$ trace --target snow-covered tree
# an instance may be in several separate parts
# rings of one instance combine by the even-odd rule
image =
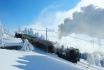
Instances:
[[[32,35],[34,35],[33,30],[34,29],[30,28],[30,35],[34,36]]]
[[[3,38],[0,38],[0,47],[4,47],[4,45]]]
[[[101,66],[100,59],[98,57],[94,57],[95,61],[95,65],[102,67]]]
[[[32,35],[33,36],[34,35],[33,30],[32,28],[28,29],[29,28],[25,28],[23,31],[24,34]]]
[[[1,23],[1,20],[0,22],[0,47],[4,47],[3,38],[4,33],[4,29]]]
[[[39,33],[38,32],[34,34],[36,35],[34,36],[39,37]]]
[[[94,56],[93,54],[88,54],[87,57],[87,61],[92,64],[95,65],[95,61]]]
[[[33,45],[30,44],[27,39],[25,39],[23,44],[21,50],[26,51],[30,51],[34,50],[34,49]]]
[[[20,32],[22,32],[20,25],[18,28],[18,32],[22,33]]]
[[[104,67],[104,59],[100,61],[102,67]]]
[[[83,53],[82,52],[81,57],[82,59],[87,60],[87,52]]]
[[[28,35],[30,35],[30,29],[27,30]]]
[[[97,52],[90,53],[86,53],[82,54],[81,58],[86,60],[89,64],[91,64],[101,67],[101,66],[104,67],[104,53],[96,51]]]
[[[28,34],[28,28],[25,27],[25,31],[24,29],[23,32],[24,34]]]
[[[2,24],[0,20],[0,39],[9,37],[13,37],[9,32],[9,30],[5,29]]]
[[[45,37],[41,34],[40,38],[44,40],[45,40]]]
[[[4,29],[1,23],[1,20],[0,23],[0,37],[3,37],[4,31]]]
[[[4,33],[8,35],[9,35],[9,30],[8,30],[4,28]]]

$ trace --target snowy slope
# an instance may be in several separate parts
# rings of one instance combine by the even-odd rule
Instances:
[[[0,70],[104,70],[104,68],[96,66],[93,65],[83,60],[82,60],[76,64],[76,65],[70,62],[65,60],[58,57],[56,56],[58,55],[48,53],[43,51],[36,48],[35,47],[34,51],[29,52],[28,50],[28,52],[24,51],[8,50],[4,49],[0,49]],[[9,42],[10,44],[11,42],[11,41],[18,42],[18,39],[11,38],[7,38],[7,40],[5,37],[5,40]],[[9,41],[8,41],[9,39],[11,40]]]
[[[21,46],[22,42],[21,38],[3,38],[3,42],[5,45],[5,47],[10,46]]]
[[[82,59],[81,58],[80,62],[77,63],[77,65],[78,65],[86,70],[104,70],[104,68],[102,67],[97,66],[87,62],[88,61],[86,61]]]
[[[41,51],[37,51],[35,48],[35,51],[31,52],[25,52],[21,51],[11,50],[0,49],[0,70],[82,70],[82,68],[77,66],[74,64],[59,58],[56,56],[52,54],[46,53]]]
[[[60,40],[60,44],[65,46],[64,47],[64,48],[71,47],[78,48],[82,54],[85,53],[87,54],[86,57],[83,58],[82,56],[82,58],[86,60],[89,64],[91,64],[101,67],[101,66],[104,67],[104,46],[103,42],[104,44],[104,39],[93,38],[89,36],[85,35],[80,35],[72,34],[72,35],[64,37]]]

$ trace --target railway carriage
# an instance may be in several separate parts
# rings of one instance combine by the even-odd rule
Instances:
[[[37,37],[25,34],[23,34],[16,32],[15,35],[15,37],[20,38],[24,41],[24,39],[28,39],[30,43],[38,48],[51,53],[55,53],[56,51],[54,45],[54,43],[50,41],[47,41]]]

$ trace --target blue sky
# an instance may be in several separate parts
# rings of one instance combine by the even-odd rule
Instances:
[[[56,6],[57,6],[57,7],[53,9],[50,9],[48,10],[53,12],[60,11],[66,11],[75,7],[78,2],[80,2],[80,0],[0,0],[0,19],[4,27],[10,30],[10,31],[17,30],[18,26],[24,26],[32,24],[35,19],[36,18],[38,17],[43,9],[46,8],[51,5]]]

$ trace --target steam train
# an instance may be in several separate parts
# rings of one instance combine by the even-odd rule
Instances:
[[[80,50],[72,47],[64,49],[58,48],[56,53],[58,56],[59,57],[74,63],[78,63],[76,62],[80,61],[81,53],[78,51]]]
[[[24,39],[28,39],[29,42],[36,47],[40,49],[51,53],[55,53],[56,51],[54,45],[54,43],[50,41],[47,40],[47,41],[37,37],[25,34],[23,34],[16,32],[15,35],[16,38],[21,38],[24,42]]]
[[[15,33],[15,37],[20,38],[24,41],[24,39],[28,39],[30,43],[38,48],[51,53],[54,53],[59,57],[74,63],[76,63],[81,60],[80,59],[81,54],[78,49],[74,48],[66,48],[68,49],[57,48],[55,47],[53,42],[44,40],[40,38],[32,36],[26,34],[22,34],[17,32]]]

